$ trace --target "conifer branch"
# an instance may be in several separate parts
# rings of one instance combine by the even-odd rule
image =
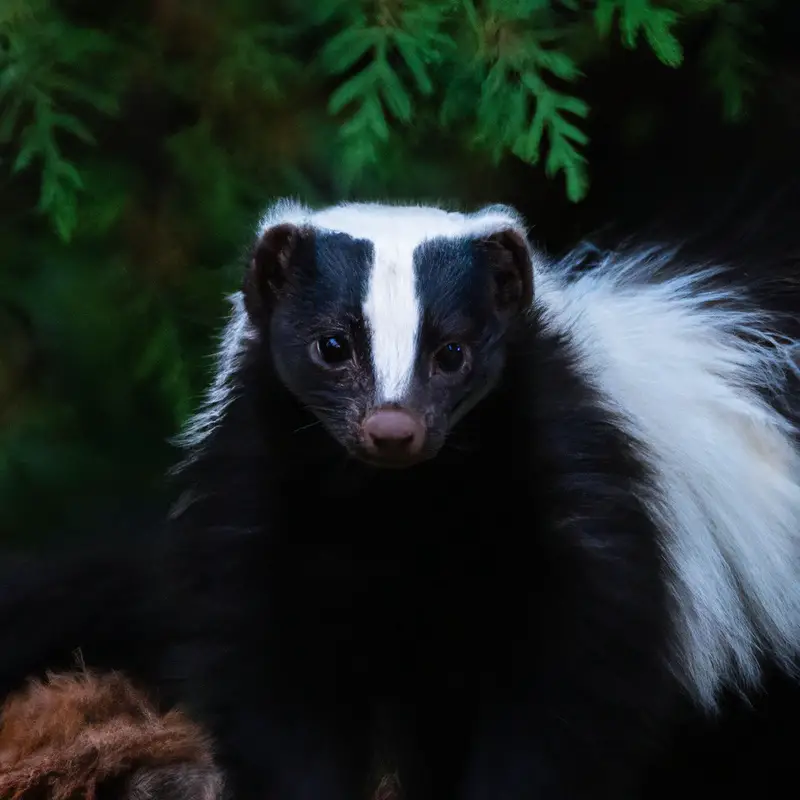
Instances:
[[[79,169],[63,153],[62,142],[70,138],[89,145],[95,144],[94,137],[84,122],[71,111],[72,107],[84,105],[105,114],[116,112],[116,97],[84,78],[87,60],[113,51],[113,43],[100,32],[71,27],[46,4],[38,4],[37,13],[7,15],[0,29],[0,144],[18,140],[18,151],[11,168],[12,174],[26,171],[35,161],[41,165],[41,185],[38,210],[50,217],[59,236],[66,241],[70,239],[77,223],[77,195],[83,187]]]

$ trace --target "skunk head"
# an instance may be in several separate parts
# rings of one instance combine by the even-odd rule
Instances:
[[[434,208],[350,203],[317,211],[283,202],[269,212],[262,223],[243,286],[244,306],[250,322],[269,345],[269,355],[282,382],[352,456],[376,466],[405,467],[435,456],[452,428],[495,384],[503,369],[509,335],[532,303],[532,257],[521,220],[511,209],[495,205],[469,215]]]

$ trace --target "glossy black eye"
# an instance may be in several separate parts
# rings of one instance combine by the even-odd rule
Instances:
[[[322,364],[333,366],[343,364],[352,358],[352,350],[350,342],[345,336],[336,334],[323,337],[316,341],[314,346],[317,358]]]
[[[434,360],[437,368],[443,372],[452,373],[459,371],[463,365],[465,360],[465,348],[461,345],[457,343],[448,343],[442,347],[435,353]]]

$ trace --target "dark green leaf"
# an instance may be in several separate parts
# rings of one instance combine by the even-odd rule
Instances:
[[[328,105],[329,112],[336,115],[346,106],[364,96],[369,92],[373,91],[375,86],[382,78],[382,66],[380,61],[375,61],[357,74],[339,86],[331,95]]]
[[[433,85],[428,74],[428,72],[417,50],[416,44],[413,38],[402,32],[395,33],[394,42],[405,63],[412,75],[419,90],[422,94],[428,95],[433,92]]]
[[[537,65],[542,68],[546,69],[559,78],[568,81],[572,81],[581,76],[581,72],[575,62],[565,53],[555,50],[541,50],[535,56]]]
[[[613,27],[614,17],[618,7],[617,0],[597,0],[597,2],[594,14],[595,25],[600,36],[605,37],[609,35]]]
[[[380,71],[381,78],[380,87],[382,95],[390,112],[402,122],[407,124],[412,118],[412,107],[411,100],[396,73],[389,65],[385,63]]]
[[[672,32],[672,28],[677,20],[677,15],[667,9],[654,9],[645,21],[643,26],[646,38],[652,50],[662,63],[671,67],[679,67],[683,60],[683,51],[679,42]]]
[[[345,29],[328,41],[321,53],[321,62],[330,74],[340,74],[348,70],[366,54],[370,49],[376,45],[381,35],[379,30],[354,27]]]

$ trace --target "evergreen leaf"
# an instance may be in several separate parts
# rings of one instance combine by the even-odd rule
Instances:
[[[560,95],[558,101],[558,108],[563,111],[573,114],[581,118],[587,118],[590,109],[588,104],[580,98],[569,95]]]
[[[581,76],[581,72],[574,60],[566,53],[556,50],[539,50],[536,54],[535,59],[538,66],[547,70],[560,79],[567,81],[573,81]]]
[[[28,168],[35,158],[42,155],[41,144],[36,135],[35,131],[27,128],[22,138],[22,144],[14,161],[11,170],[13,174],[21,172]]]
[[[381,93],[390,112],[402,122],[406,123],[410,122],[412,115],[412,106],[411,99],[402,84],[393,68],[385,63],[381,65],[380,74],[381,79],[380,84]]]
[[[48,84],[48,90],[54,94],[60,92],[65,96],[65,100],[72,102],[79,101],[92,109],[108,116],[116,116],[119,112],[119,101],[116,94],[89,85],[63,74],[54,74],[49,77]]]
[[[373,61],[370,65],[340,85],[332,94],[329,100],[328,107],[330,113],[337,114],[351,103],[364,96],[369,92],[374,90],[375,85],[382,77],[381,72],[382,68],[380,61]]]
[[[754,93],[756,79],[763,76],[764,70],[751,54],[749,39],[761,33],[760,26],[751,19],[747,10],[751,7],[738,2],[723,7],[717,16],[716,23],[702,55],[702,65],[712,87],[720,94],[724,119],[736,123],[745,116],[748,100]]]
[[[377,94],[373,94],[366,98],[362,107],[370,124],[370,131],[381,141],[388,141],[390,133],[389,126],[381,104]]]
[[[461,5],[470,27],[474,33],[478,33],[481,29],[481,20],[473,0],[461,0]]]
[[[598,0],[594,12],[594,19],[596,28],[600,37],[605,38],[610,34],[613,27],[614,17],[617,10],[617,0]]]
[[[46,210],[50,211],[55,227],[57,233],[60,239],[65,242],[71,241],[73,233],[77,225],[77,205],[74,195],[67,192],[63,192],[59,191],[58,195]]]
[[[483,94],[488,98],[494,97],[501,93],[508,85],[508,75],[505,62],[498,60],[491,67],[485,77],[483,85]]]
[[[381,35],[376,29],[354,27],[346,28],[327,42],[321,53],[321,62],[330,74],[335,75],[345,72],[355,65],[371,48],[375,47]]]
[[[550,93],[550,89],[538,73],[532,70],[522,72],[521,79],[522,84],[536,97],[547,97]]]
[[[589,138],[587,134],[572,124],[568,122],[561,116],[554,116],[552,122],[553,129],[558,132],[560,137],[571,140],[580,145],[585,145],[589,143]]]
[[[578,202],[584,198],[588,189],[588,177],[585,166],[585,159],[572,145],[566,138],[559,136],[551,136],[550,146],[545,166],[545,174],[551,178],[562,172],[565,176],[568,198],[573,202]]]
[[[630,50],[636,48],[639,32],[643,21],[643,17],[647,12],[647,6],[648,0],[618,0],[620,15],[619,20],[619,24],[623,45]]]
[[[511,152],[523,161],[534,166],[538,163],[540,156],[541,133],[537,133],[532,125],[528,130],[518,136],[512,143],[511,148]]]
[[[84,188],[83,181],[80,173],[74,165],[68,161],[64,160],[60,160],[55,163],[53,170],[59,181],[67,184],[71,184],[72,188],[78,190]]]
[[[645,36],[651,48],[659,60],[667,66],[678,67],[683,62],[683,48],[672,32],[672,28],[677,21],[677,14],[667,9],[652,9],[651,13],[647,16],[643,24]]]
[[[516,86],[510,93],[508,97],[504,136],[502,140],[504,144],[511,144],[518,139],[525,129],[529,113],[529,101],[528,94],[523,86]]]
[[[577,203],[584,199],[588,193],[590,184],[588,172],[582,162],[577,165],[569,167],[565,167],[563,171],[566,179],[567,196],[573,203]]]
[[[378,95],[373,93],[365,97],[358,111],[348,120],[340,126],[340,136],[357,141],[361,139],[365,140],[374,137],[384,141],[388,140],[389,134],[389,129]]]
[[[540,156],[540,152],[548,111],[544,102],[540,99],[538,103],[532,120],[527,130],[518,138],[513,147],[513,151],[524,160],[533,165],[538,163]]]
[[[365,168],[376,163],[378,155],[376,146],[373,141],[359,139],[347,142],[341,155],[341,162],[339,172],[339,182],[346,194],[360,178]]]
[[[615,14],[619,10],[619,25],[624,46],[630,49],[636,48],[640,32],[643,32],[650,47],[659,60],[667,66],[676,67],[682,63],[683,55],[682,47],[672,31],[678,20],[678,14],[671,9],[652,6],[652,0],[598,0],[594,13],[595,25],[601,38],[606,37],[611,31]]]
[[[455,48],[454,39],[446,27],[452,16],[457,4],[456,0],[418,0],[417,2],[404,4],[401,19],[401,26],[393,31],[395,41],[398,35],[406,35],[408,42],[413,42],[418,53],[430,63],[440,63],[452,55]]]
[[[67,132],[71,133],[77,138],[88,144],[95,144],[96,141],[93,135],[85,125],[77,118],[73,115],[59,112],[54,112],[51,117],[51,123],[54,128],[57,127]]]
[[[433,86],[424,63],[417,50],[415,40],[409,35],[399,30],[394,37],[394,42],[400,54],[413,77],[417,87],[422,94],[429,95],[433,92]]]

